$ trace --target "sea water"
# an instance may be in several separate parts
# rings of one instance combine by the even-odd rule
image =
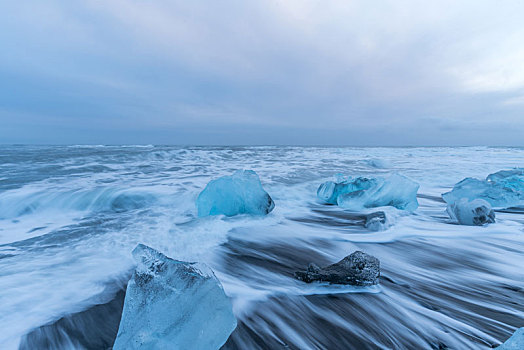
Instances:
[[[496,212],[496,223],[479,227],[452,224],[440,195],[467,176],[481,179],[499,170],[524,166],[524,149],[479,147],[447,148],[255,147],[91,146],[0,146],[0,349],[63,346],[91,348],[111,345],[117,330],[125,287],[135,266],[131,253],[138,243],[146,244],[177,260],[205,262],[213,269],[231,300],[238,325],[224,349],[329,349],[416,348],[487,349],[506,340],[524,321],[524,209],[516,208]],[[389,226],[383,231],[372,231],[359,224],[357,213],[320,203],[316,196],[317,187],[337,174],[348,176],[386,177],[397,172],[420,184],[418,195],[419,208],[412,213],[385,208]],[[266,216],[215,216],[198,218],[195,201],[208,182],[241,169],[255,170],[275,204],[275,209]],[[304,270],[311,261],[323,266],[336,262],[358,249],[381,259],[381,285],[362,288],[305,283],[292,278],[295,271]]]

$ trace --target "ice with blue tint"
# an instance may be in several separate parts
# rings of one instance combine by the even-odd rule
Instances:
[[[391,167],[391,165],[387,160],[378,158],[370,158],[372,159],[368,159],[364,160],[364,163],[372,167],[379,169],[385,169]]]
[[[140,244],[132,251],[137,264],[135,272],[127,287],[123,312],[116,340],[113,347],[114,350],[129,349],[219,349],[227,340],[232,331],[236,328],[236,320],[232,312],[232,306],[221,285],[211,269],[204,264],[183,262],[172,259],[147,246]]]
[[[365,216],[365,221],[364,226],[368,229],[372,231],[381,231],[385,230],[389,227],[393,225],[391,221],[388,217],[385,212],[381,211],[377,212],[371,213]]]
[[[496,183],[505,187],[513,189],[520,192],[524,191],[524,168],[515,168],[515,169],[499,171],[493,174],[488,175],[486,180],[490,182]]]
[[[486,201],[496,208],[504,208],[524,205],[524,169],[520,168],[500,171],[490,175],[484,180],[480,180],[473,178],[466,178],[455,185],[451,191],[443,194],[442,197],[448,204],[454,203],[463,198],[471,200],[476,199],[482,199]]]
[[[322,201],[329,204],[336,204],[346,209],[358,211],[368,208],[387,206],[392,206],[402,210],[413,211],[418,207],[417,194],[419,185],[406,177],[398,174],[393,174],[387,178],[367,178],[363,177],[351,178],[335,182],[331,181],[327,181],[320,185],[317,191],[317,197]]]
[[[330,181],[325,182],[320,185],[317,191],[317,197],[326,203],[331,204],[338,204],[338,199],[341,195],[353,192],[366,190],[372,187],[377,185],[377,180],[360,177],[353,179],[351,177],[343,181],[340,178],[340,182],[336,182]]]
[[[522,328],[517,329],[512,336],[503,343],[503,344],[496,348],[498,350],[523,350],[524,348],[524,327],[520,327]]]
[[[482,199],[475,199],[470,201],[466,198],[463,198],[453,203],[452,203],[447,206],[447,211],[453,221],[455,221],[463,225],[475,225],[479,226],[495,222],[495,213],[489,203]]]
[[[265,215],[272,211],[275,205],[272,199],[269,195],[263,188],[258,176],[253,170],[239,170],[230,176],[224,176],[209,182],[205,188],[199,195],[197,200],[198,216],[221,215],[232,216],[242,214]]]

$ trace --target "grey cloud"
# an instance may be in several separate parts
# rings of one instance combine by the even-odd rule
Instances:
[[[514,1],[497,4],[482,1],[423,3],[417,1],[368,3],[356,1],[310,2],[298,1],[245,2],[123,1],[73,3],[60,0],[32,1],[33,8],[15,2],[0,4],[1,12],[13,15],[0,24],[0,38],[6,51],[0,55],[0,121],[4,126],[0,132],[0,142],[28,142],[59,143],[65,142],[126,143],[237,143],[389,145],[418,144],[522,144],[524,125],[524,104],[519,103],[524,87],[524,67],[516,62],[523,56],[524,26],[518,15],[524,8],[524,4]],[[68,136],[56,131],[57,127],[68,130]],[[505,138],[499,130],[511,127]]]

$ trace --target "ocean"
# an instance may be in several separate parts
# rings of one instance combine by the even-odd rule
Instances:
[[[109,349],[117,332],[125,287],[135,265],[130,253],[138,243],[146,244],[177,260],[205,262],[213,269],[231,300],[238,325],[223,349],[489,349],[507,339],[517,327],[524,327],[524,208],[496,212],[497,222],[483,227],[451,224],[441,194],[451,189],[455,183],[467,177],[483,178],[496,171],[524,166],[524,148],[482,147],[376,148],[339,147],[274,147],[76,146],[4,146],[0,146],[0,349],[70,348]],[[319,184],[338,174],[357,176],[383,176],[394,173],[402,174],[419,183],[418,208],[415,212],[388,211],[392,226],[382,231],[371,231],[361,225],[355,214],[317,202],[316,193]],[[240,169],[254,169],[276,205],[268,216],[197,217],[196,198],[209,181]],[[334,263],[357,249],[381,259],[380,285],[366,288],[305,284],[292,276],[313,261],[321,266]]]

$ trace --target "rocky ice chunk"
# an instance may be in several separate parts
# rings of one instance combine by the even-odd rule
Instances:
[[[419,185],[406,177],[396,174],[394,174],[387,178],[369,178],[360,177],[353,179],[351,178],[337,183],[330,181],[321,184],[317,191],[317,197],[322,201],[329,204],[337,204],[342,208],[358,211],[367,208],[386,206],[392,206],[402,210],[414,211],[418,206],[418,202],[416,197]]]
[[[232,306],[221,285],[210,268],[203,264],[183,262],[171,259],[150,247],[140,244],[132,252],[137,263],[137,267],[127,287],[123,311],[118,333],[113,349],[220,349],[236,326],[236,320],[232,312]]]
[[[327,282],[335,284],[348,284],[358,286],[367,286],[379,284],[380,268],[380,263],[378,259],[361,251],[356,251],[343,259],[339,262],[322,268],[313,263],[309,264],[307,271],[301,271],[295,272],[295,277],[300,280],[309,283],[314,281]]]
[[[496,348],[496,350],[520,350],[524,349],[524,327],[520,327],[522,328],[517,329],[512,336],[503,343],[503,344]]]
[[[495,222],[495,213],[490,205],[487,201],[480,199],[475,199],[470,201],[466,198],[462,198],[456,202],[448,205],[447,211],[452,220],[456,221],[462,225],[483,225]]]
[[[259,177],[254,171],[248,170],[240,170],[229,176],[224,176],[209,182],[205,188],[199,195],[197,200],[198,216],[219,215],[233,216],[239,214],[244,214],[265,215],[272,211],[275,205],[272,199],[262,186]]]
[[[504,208],[516,206],[524,206],[524,169],[520,168],[517,169],[500,171],[490,175],[484,180],[480,180],[473,178],[466,178],[455,185],[451,191],[443,194],[443,198],[449,205],[463,198],[471,200],[476,199],[482,199],[486,201],[496,208]]]

